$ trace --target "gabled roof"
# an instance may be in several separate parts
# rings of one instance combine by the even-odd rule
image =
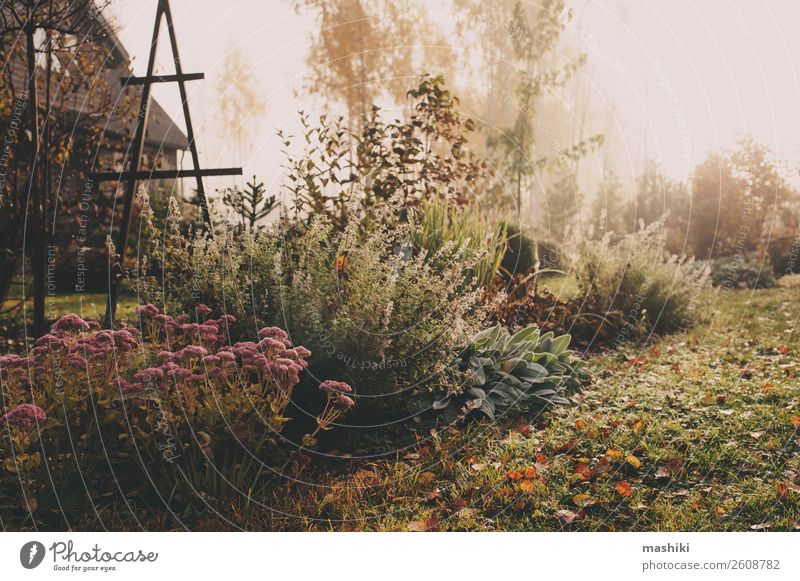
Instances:
[[[120,77],[132,75],[131,58],[115,34],[107,19],[101,17],[99,21],[106,31],[107,48],[112,52],[112,57],[104,63],[106,81],[111,92],[112,101],[117,103],[117,110],[108,111],[105,122],[99,122],[104,125],[106,135],[124,139],[130,139],[136,127],[136,116],[125,115],[124,111],[131,98],[138,105],[142,90],[142,86],[130,86],[125,88],[121,85]],[[151,97],[148,129],[145,138],[146,144],[151,147],[173,150],[186,150],[189,146],[187,137],[157,101]],[[24,62],[10,61],[5,68],[6,78],[19,93],[24,92],[28,82]],[[85,113],[88,91],[85,87],[71,95],[67,104],[68,110],[78,118]]]
[[[189,147],[188,138],[152,95],[150,101],[148,125],[145,141],[150,146],[170,149],[185,150]],[[123,76],[132,76],[131,59],[129,54],[115,33],[111,24],[105,16],[98,14],[98,20],[107,32],[109,47],[113,53],[115,66],[109,70],[109,82],[114,89],[123,90],[119,79]],[[126,88],[126,95],[134,98],[138,104],[141,94],[142,86],[135,86]],[[108,125],[108,130],[118,134],[124,134],[121,119],[117,119],[116,124],[112,118]],[[127,128],[131,136],[135,128],[135,117]]]

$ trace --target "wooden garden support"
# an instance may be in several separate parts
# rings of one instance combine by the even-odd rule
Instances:
[[[135,133],[132,144],[129,171],[96,173],[91,176],[94,181],[115,181],[126,184],[122,221],[115,243],[120,267],[124,264],[127,249],[132,211],[137,181],[153,179],[176,179],[190,177],[195,177],[203,224],[210,230],[212,225],[202,178],[208,176],[241,175],[242,168],[200,169],[199,160],[185,86],[186,81],[204,79],[204,73],[183,74],[171,12],[168,0],[159,0],[157,10],[146,75],[142,77],[122,77],[123,86],[143,86]],[[151,85],[159,82],[178,82],[188,139],[194,170],[140,170],[149,116]],[[174,75],[154,75],[155,59],[162,16],[165,18],[176,71]],[[123,272],[111,274],[105,321],[105,326],[113,327]],[[110,265],[113,269],[113,256],[110,256]]]

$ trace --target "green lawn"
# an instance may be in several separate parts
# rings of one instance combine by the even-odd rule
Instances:
[[[87,319],[101,319],[105,313],[107,297],[105,293],[78,293],[53,296],[46,299],[46,313],[48,317],[54,319],[72,313],[76,313]],[[120,298],[117,315],[121,319],[130,317],[134,312],[138,304],[135,297],[123,294]],[[11,298],[4,303],[2,311],[18,304],[19,298]],[[32,318],[33,308],[33,302],[30,298],[26,303],[26,314],[28,319]]]
[[[532,427],[514,417],[500,425],[474,424],[420,435],[420,445],[390,461],[358,463],[343,474],[326,478],[323,486],[294,486],[283,511],[306,518],[251,515],[237,523],[238,527],[331,530],[693,530],[788,530],[800,528],[800,341],[794,325],[800,303],[800,287],[710,294],[700,305],[709,320],[688,333],[668,337],[644,349],[593,356],[588,363],[595,380],[570,406],[540,418]]]

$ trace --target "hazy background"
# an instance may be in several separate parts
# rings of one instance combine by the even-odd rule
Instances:
[[[574,16],[558,50],[565,58],[583,51],[588,60],[575,82],[550,96],[572,115],[572,127],[560,125],[557,131],[576,133],[579,119],[582,134],[604,133],[605,145],[581,164],[579,182],[593,184],[605,166],[612,165],[623,183],[632,183],[648,159],[658,162],[668,176],[684,181],[709,150],[728,147],[739,134],[750,134],[795,166],[800,159],[800,85],[792,55],[800,54],[800,37],[795,30],[800,20],[800,3],[793,0],[734,2],[724,0],[651,2],[644,0],[574,0],[568,3]],[[242,164],[245,178],[255,173],[274,191],[280,181],[282,156],[275,132],[279,127],[291,134],[298,128],[296,111],[303,109],[315,115],[323,110],[319,96],[309,97],[304,90],[309,50],[320,26],[313,9],[297,8],[288,0],[219,2],[211,0],[180,0],[172,3],[184,72],[205,72],[206,80],[189,83],[190,103],[202,161],[208,167]],[[238,48],[250,71],[250,85],[264,102],[264,111],[241,111],[251,141],[239,149],[219,115],[220,85],[227,55]],[[471,66],[489,58],[477,45],[457,34],[458,6],[418,0],[414,3],[428,12],[430,20],[453,53],[454,78],[448,80],[467,103],[480,88]],[[144,73],[157,0],[116,0],[112,5],[121,41],[132,56],[136,74]],[[155,86],[155,96],[182,126],[177,85]],[[168,43],[160,45],[159,71],[172,72]],[[232,177],[211,182],[212,188],[235,183]]]

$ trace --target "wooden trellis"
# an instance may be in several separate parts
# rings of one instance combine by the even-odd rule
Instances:
[[[204,73],[183,74],[169,1],[159,0],[156,15],[146,75],[142,77],[124,77],[120,79],[124,87],[142,85],[139,113],[132,145],[132,153],[128,170],[119,172],[101,172],[92,174],[91,178],[97,182],[114,181],[126,184],[122,222],[115,242],[120,265],[124,264],[127,249],[131,218],[137,180],[195,178],[204,226],[211,228],[211,221],[202,177],[213,176],[242,175],[242,168],[200,169],[199,160],[188,103],[185,81],[204,79]],[[151,84],[164,82],[178,82],[188,140],[194,170],[140,170],[149,116]],[[176,75],[153,75],[162,15],[166,21]],[[107,326],[113,326],[123,272],[118,272],[112,278],[108,298],[105,320]]]

